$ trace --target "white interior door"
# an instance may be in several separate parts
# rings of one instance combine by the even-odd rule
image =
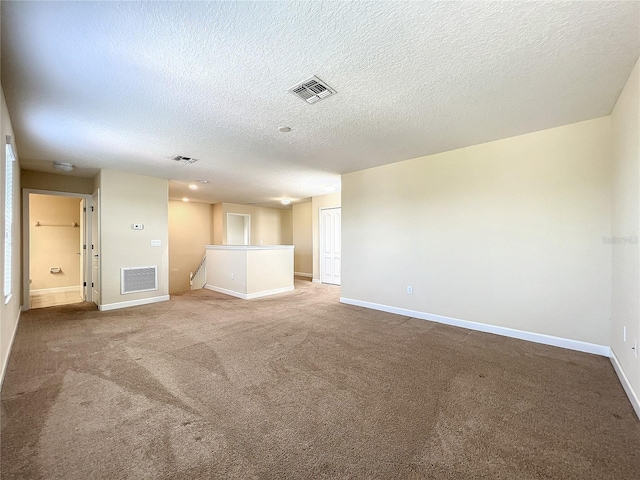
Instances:
[[[330,284],[341,285],[341,207],[320,209],[320,276],[321,282]]]
[[[92,273],[91,277],[92,301],[99,307],[101,303],[100,298],[100,250],[99,246],[100,240],[99,203],[100,193],[99,195],[99,188],[93,195],[92,199],[91,214],[92,219],[91,224],[92,235],[91,236]]]

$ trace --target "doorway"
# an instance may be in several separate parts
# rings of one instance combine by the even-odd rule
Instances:
[[[227,245],[250,245],[250,214],[245,214],[227,213]]]
[[[90,301],[91,293],[87,288],[88,281],[91,277],[90,262],[86,246],[91,236],[91,218],[86,214],[91,205],[91,196],[79,194],[23,189],[23,310]]]
[[[341,285],[341,207],[332,207],[330,208],[321,208],[319,212],[320,226],[320,279],[322,283],[337,285]]]
[[[92,196],[92,203],[91,207],[87,209],[87,213],[91,214],[86,216],[91,219],[91,228],[87,231],[91,232],[90,241],[87,241],[87,247],[85,251],[90,255],[90,265],[88,269],[91,282],[87,281],[85,289],[87,292],[86,301],[92,301],[96,306],[100,307],[100,288],[101,282],[100,271],[101,267],[100,250],[100,218],[99,214],[100,202],[100,189],[97,189]]]

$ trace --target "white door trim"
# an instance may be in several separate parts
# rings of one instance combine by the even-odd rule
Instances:
[[[92,195],[78,193],[22,188],[22,213],[23,225],[22,236],[23,260],[22,276],[23,284],[23,300],[22,311],[29,310],[30,302],[30,287],[29,283],[30,275],[30,241],[29,208],[29,194],[71,197],[84,199],[87,209],[92,203]],[[91,241],[91,216],[85,213],[84,232],[85,245],[90,245]],[[84,269],[84,278],[80,281],[86,281],[88,285],[91,278],[91,272],[86,264],[91,262],[85,262]],[[90,301],[90,289],[87,289],[87,294],[89,298],[85,298],[85,301]]]

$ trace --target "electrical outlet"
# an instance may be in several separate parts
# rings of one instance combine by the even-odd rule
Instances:
[[[638,341],[635,341],[634,344],[633,351],[634,349],[634,353],[636,360],[638,357]]]
[[[406,291],[407,289],[407,294],[412,295],[413,293],[413,286],[411,285],[407,285]]]
[[[234,273],[231,273],[231,280],[234,280]]]
[[[623,326],[623,341],[626,342],[626,326]]]

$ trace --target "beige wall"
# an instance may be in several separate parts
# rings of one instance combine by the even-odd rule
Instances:
[[[212,243],[218,245],[223,245],[223,235],[224,231],[223,224],[223,211],[222,204],[213,204],[213,209],[212,234],[211,232],[212,239]]]
[[[274,250],[251,250],[246,252],[247,260],[247,294],[254,294],[269,291],[277,290],[294,286],[294,279],[293,275],[294,261],[293,251],[290,249],[278,249]]]
[[[20,259],[21,251],[20,204],[21,191],[19,162],[15,161],[13,167],[14,194],[13,199],[13,215],[12,242],[13,248],[11,288],[12,296],[8,302],[0,301],[0,380],[4,378],[4,374],[10,350],[11,343],[16,330],[20,313],[21,299],[21,263]],[[4,199],[6,174],[5,167],[6,163],[5,144],[6,135],[11,135],[14,154],[18,156],[15,139],[3,91],[0,86],[2,92],[0,118],[0,137],[2,141],[0,168],[0,182],[2,194],[2,202],[0,223],[2,231],[0,243],[0,251],[4,252],[5,232]],[[4,279],[4,259],[0,263],[0,279]]]
[[[312,230],[312,202],[308,202],[293,205],[293,244],[295,245],[294,258],[294,272],[313,276],[313,253]]]
[[[281,221],[281,234],[280,238],[283,245],[293,245],[293,209],[280,209]]]
[[[93,186],[92,188],[93,192],[96,192],[100,187],[102,179],[102,171],[100,171],[94,176],[93,181]]]
[[[342,297],[608,346],[611,276],[611,246],[602,241],[610,232],[611,177],[609,117],[597,119],[344,175],[342,179],[343,256]],[[413,296],[406,293],[407,285],[413,285]]]
[[[209,249],[206,253],[206,284],[212,286],[234,292],[246,294],[247,290],[247,255],[245,250],[225,250]]]
[[[319,245],[319,209],[329,207],[341,207],[341,193],[335,193],[314,197],[312,199],[312,236],[313,258],[313,279],[320,282]]]
[[[262,294],[269,291],[293,288],[294,283],[293,274],[293,251],[292,247],[271,249],[254,246],[247,248],[243,248],[239,246],[230,246],[219,248],[211,247],[207,249],[206,260],[206,287],[214,290],[222,289],[223,293],[236,294],[242,298],[254,296]]]
[[[249,214],[251,217],[250,229],[251,237],[250,245],[270,245],[291,244],[291,240],[292,233],[289,233],[290,225],[288,214],[283,214],[286,210],[281,209],[229,203],[214,204],[213,217],[214,231],[213,240],[213,244],[222,245],[227,245],[226,231],[227,221],[227,213]]]
[[[611,318],[611,346],[637,397],[640,397],[640,361],[634,348],[634,342],[640,342],[640,247],[638,239],[640,230],[640,60],[636,65],[611,115],[613,174],[612,220],[612,295]],[[627,340],[623,340],[623,327],[627,329]]]
[[[123,302],[148,299],[168,295],[169,254],[168,249],[168,182],[163,179],[136,175],[110,170],[102,170],[96,180],[100,188],[100,238],[101,272],[101,305],[106,306]],[[158,290],[124,295],[120,293],[121,268],[149,266],[158,266]],[[144,223],[144,230],[134,230],[130,227],[135,223]],[[150,247],[150,240],[161,240],[161,247]]]
[[[21,170],[21,182],[22,188],[41,190],[87,194],[91,195],[95,191],[94,186],[94,182],[93,178],[76,177],[69,174],[58,174],[26,170]]]
[[[169,201],[168,208],[169,236],[169,265],[170,269],[169,282],[169,290],[171,294],[190,290],[189,276],[197,267],[205,256],[205,245],[211,244],[212,240],[211,236],[213,217],[213,206],[209,204],[177,201]]]
[[[81,247],[80,210],[81,199],[71,197],[31,194],[29,200],[30,281],[30,289],[34,290],[73,286],[80,286],[80,255]],[[50,273],[51,266],[61,268],[61,273]],[[36,227],[36,222],[41,225]]]

